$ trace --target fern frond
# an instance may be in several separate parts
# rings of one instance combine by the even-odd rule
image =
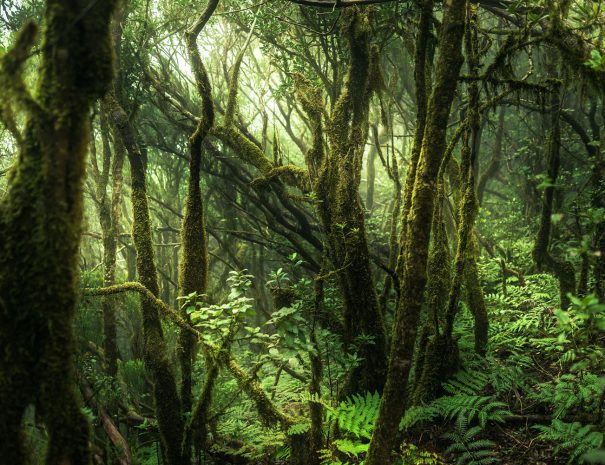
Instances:
[[[307,422],[300,422],[302,423],[297,423],[293,425],[288,428],[287,433],[290,436],[298,435],[303,434],[307,432],[311,429],[311,424]]]
[[[555,418],[550,425],[537,425],[533,428],[541,432],[537,437],[542,440],[551,441],[557,443],[555,450],[565,449],[570,452],[570,459],[568,463],[573,463],[579,460],[581,461],[581,456],[590,450],[597,449],[602,446],[604,436],[602,432],[594,430],[594,425],[583,425],[579,422],[567,423]]]

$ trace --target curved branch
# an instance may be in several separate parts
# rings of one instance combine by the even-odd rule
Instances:
[[[180,314],[154,295],[149,289],[137,282],[128,282],[103,288],[85,288],[81,291],[86,295],[92,296],[111,295],[131,291],[139,293],[147,299],[172,322],[181,329],[195,335],[203,346],[216,360],[220,360],[232,374],[241,389],[253,400],[262,419],[268,425],[278,425],[286,432],[296,421],[278,409],[269,398],[258,381],[252,376],[244,371],[228,352],[202,338],[202,333],[190,325]]]

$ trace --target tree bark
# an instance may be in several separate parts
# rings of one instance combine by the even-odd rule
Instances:
[[[184,429],[184,422],[182,414],[181,401],[178,394],[174,371],[169,357],[157,308],[149,298],[141,296],[141,307],[143,316],[144,354],[145,365],[151,373],[154,383],[153,392],[158,423],[165,459],[168,465],[181,465],[181,445]],[[146,183],[146,170],[144,156],[137,142],[135,134],[127,115],[112,91],[105,100],[116,128],[126,149],[130,165],[131,179],[131,197],[133,212],[133,225],[132,236],[137,253],[136,266],[140,283],[156,297],[159,293],[152,238]]]
[[[408,229],[402,249],[403,257],[401,292],[394,323],[388,374],[377,421],[365,465],[383,465],[391,463],[391,452],[394,446],[400,420],[406,408],[408,377],[411,368],[419,316],[424,301],[423,294],[425,289],[428,252],[437,181],[440,166],[445,152],[447,124],[463,59],[461,51],[465,24],[466,0],[445,0],[439,43],[440,47],[437,61],[433,88],[427,109],[427,117],[421,152],[419,158],[410,209],[407,219]]]
[[[202,99],[202,115],[189,141],[190,160],[189,165],[189,180],[187,197],[185,201],[185,211],[181,231],[182,252],[179,267],[179,294],[183,297],[195,292],[201,298],[206,291],[208,278],[208,253],[207,238],[204,215],[204,208],[200,186],[200,174],[202,154],[202,145],[214,123],[214,107],[212,99],[210,82],[197,45],[198,36],[218,5],[218,0],[211,0],[192,28],[186,33],[187,49],[195,78],[197,90]],[[181,366],[181,399],[184,412],[193,413],[192,383],[192,367],[195,351],[195,338],[190,332],[181,331],[179,337],[179,355]],[[209,372],[204,385],[205,401],[197,404],[196,411],[196,425],[202,424],[204,432],[213,388],[219,370],[208,356],[207,361],[211,366],[206,367]],[[183,462],[188,464],[191,460],[192,429],[187,427],[183,440]],[[183,317],[189,322],[189,315],[183,310]],[[200,441],[205,442],[205,436]]]
[[[35,97],[29,94],[21,73],[36,38],[37,28],[33,23],[27,23],[17,37],[14,45],[0,60],[0,84],[9,98],[3,99],[2,114],[17,112],[25,118],[23,134],[15,127],[19,156],[9,178],[8,189],[0,202],[0,351],[3,355],[0,368],[0,456],[5,463],[20,465],[26,461],[21,424],[25,409],[33,404],[46,425],[49,441],[45,460],[48,465],[87,465],[90,461],[89,426],[74,390],[74,340],[72,324],[75,311],[78,274],[77,263],[82,221],[82,182],[84,177],[86,153],[90,137],[90,113],[93,103],[107,91],[112,78],[112,58],[108,27],[115,1],[97,2],[91,5],[87,0],[47,0],[44,18],[44,37],[40,46],[41,60],[38,70],[38,87]]]
[[[559,281],[560,293],[560,302],[561,308],[566,309],[570,303],[567,293],[575,294],[576,290],[575,270],[572,262],[554,256],[549,250],[552,231],[552,217],[554,206],[555,185],[559,176],[561,139],[560,116],[561,104],[559,87],[551,94],[551,108],[547,149],[546,153],[549,185],[544,190],[540,224],[533,250],[533,257],[538,269],[546,267],[556,275]]]

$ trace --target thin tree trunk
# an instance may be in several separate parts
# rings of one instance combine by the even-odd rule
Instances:
[[[533,251],[533,257],[538,269],[546,267],[552,270],[559,280],[560,292],[560,302],[561,308],[566,309],[570,303],[567,293],[574,294],[576,290],[575,269],[571,262],[552,255],[549,249],[552,231],[552,217],[554,206],[555,185],[559,176],[561,139],[560,116],[561,107],[560,90],[558,88],[551,94],[551,109],[549,125],[549,138],[547,148],[547,164],[549,184],[544,191],[540,224]]]
[[[157,418],[165,459],[168,465],[180,465],[182,457],[181,448],[184,426],[181,404],[177,391],[175,376],[164,338],[160,319],[156,308],[149,298],[141,296],[141,304],[143,319],[144,349],[144,358],[146,366],[151,373],[154,382],[153,391]],[[145,160],[137,142],[135,134],[127,115],[116,99],[115,94],[109,93],[105,100],[119,134],[126,149],[130,165],[131,179],[131,198],[133,210],[133,240],[137,253],[137,267],[139,282],[157,298],[159,291],[152,239],[146,183]]]
[[[186,34],[187,48],[198,91],[202,99],[202,115],[189,141],[190,155],[188,192],[185,204],[185,213],[181,230],[182,253],[180,258],[179,281],[179,294],[183,297],[195,292],[200,298],[206,292],[208,277],[208,249],[204,215],[204,209],[200,185],[200,174],[202,154],[202,145],[214,123],[214,110],[209,79],[201,58],[197,43],[198,36],[218,5],[218,0],[211,0],[192,28]],[[195,351],[195,338],[190,332],[181,331],[179,337],[179,355],[181,366],[181,398],[184,412],[192,412],[193,405],[192,392],[192,367]],[[204,402],[200,402],[196,408],[196,424],[205,427],[211,397],[218,370],[211,358],[207,357],[207,363],[211,365],[206,367],[209,372],[204,385]],[[191,428],[186,428],[183,443],[183,463],[191,462]],[[189,315],[183,310],[183,317],[189,322]],[[203,436],[200,441],[206,441]]]
[[[376,148],[372,147],[369,152],[367,157],[366,168],[367,179],[366,198],[365,207],[368,212],[373,211],[375,190],[376,172],[375,162],[376,158]]]
[[[124,156],[124,149],[117,137],[115,138],[113,156],[110,145],[110,130],[106,113],[102,112],[100,122],[103,158],[101,171],[98,170],[96,160],[96,151],[92,151],[94,164],[93,169],[96,186],[96,198],[98,215],[102,233],[103,253],[103,283],[105,287],[115,284],[117,249],[120,219],[121,215],[122,183],[122,172]],[[106,295],[102,299],[103,321],[103,333],[104,337],[103,346],[108,374],[115,378],[117,374],[117,363],[120,355],[117,344],[117,333],[116,316],[114,300]],[[107,191],[110,169],[112,174],[111,193],[111,198]]]
[[[85,402],[94,409],[99,417],[104,430],[115,449],[118,456],[117,463],[120,465],[131,465],[132,461],[132,457],[130,447],[128,443],[105,408],[97,403],[96,399],[97,393],[94,392],[87,380],[82,378],[80,381],[80,389]]]

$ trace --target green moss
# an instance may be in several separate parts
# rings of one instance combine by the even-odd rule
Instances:
[[[193,68],[198,91],[202,100],[202,116],[189,141],[190,156],[188,190],[185,202],[185,212],[181,229],[181,254],[179,262],[179,296],[185,296],[195,292],[200,296],[206,293],[208,278],[208,242],[205,223],[203,202],[200,184],[200,176],[202,152],[202,145],[214,123],[215,116],[210,81],[197,46],[198,29],[188,34],[188,49],[190,61]],[[192,372],[196,343],[195,338],[189,331],[180,330],[178,353],[181,369],[181,400],[183,412],[192,412],[193,408],[192,387],[193,389]],[[197,444],[198,448],[202,446],[199,437],[205,437],[205,431],[207,412],[210,406],[212,391],[217,374],[215,368],[208,366],[208,374],[212,375],[205,384],[204,399],[196,404],[195,421],[184,430],[181,447],[183,462],[189,463],[191,459],[192,432],[196,433],[200,427]],[[216,5],[216,1],[207,6],[206,14],[211,15]],[[233,115],[235,103],[231,103],[231,96],[228,110],[229,118]],[[189,322],[189,315],[183,310],[182,317]]]
[[[377,59],[374,64],[371,59],[369,22],[366,14],[356,9],[352,9],[343,14],[343,30],[348,40],[351,56],[344,88],[335,104],[326,126],[330,150],[324,154],[323,129],[322,118],[325,113],[321,93],[302,78],[298,78],[299,97],[311,121],[314,145],[307,155],[307,164],[313,187],[319,200],[317,207],[326,238],[327,254],[338,276],[338,282],[344,298],[345,345],[348,349],[357,337],[362,335],[370,337],[373,341],[358,348],[358,353],[365,361],[351,373],[342,395],[363,391],[381,390],[386,376],[386,333],[375,290],[365,229],[365,214],[358,192],[361,176],[363,155],[367,136],[370,98],[376,89],[376,76],[371,80],[369,75],[377,73]]]
[[[457,347],[447,347],[447,342],[441,329],[444,323],[452,277],[451,272],[452,265],[445,223],[442,210],[446,201],[444,184],[442,180],[438,186],[437,202],[433,219],[433,237],[428,262],[428,279],[426,293],[427,317],[418,342],[417,357],[415,364],[416,379],[412,403],[417,404],[433,399],[437,394],[438,388],[455,367],[447,364],[456,360],[448,358],[451,350]]]
[[[21,79],[20,71],[35,35],[35,27],[28,23],[18,38],[15,48],[2,58],[0,78],[8,95],[1,101],[3,117],[15,110],[22,112],[26,122],[23,134],[17,137],[19,153],[18,161],[11,175],[7,193],[0,203],[0,311],[0,410],[0,455],[5,462],[17,465],[25,462],[20,421],[26,408],[33,404],[46,425],[49,436],[46,462],[84,465],[89,463],[89,428],[73,389],[75,384],[73,363],[74,343],[72,324],[76,303],[77,262],[82,213],[82,183],[89,132],[88,115],[93,103],[108,87],[112,76],[112,58],[109,45],[109,20],[115,1],[93,4],[90,14],[80,20],[80,28],[66,28],[65,24],[72,24],[78,11],[90,5],[78,1],[68,7],[63,2],[49,1],[45,16],[45,27],[37,94],[32,97]],[[15,106],[7,111],[7,104]]]
[[[435,211],[433,222],[433,234],[432,247],[428,262],[428,275],[427,292],[426,299],[428,311],[428,319],[427,324],[432,327],[431,333],[435,334],[439,334],[440,325],[443,321],[445,308],[447,301],[447,297],[451,282],[451,259],[448,240],[442,208],[444,207],[446,200],[444,190],[443,181],[438,190],[437,204]]]
[[[273,169],[273,165],[260,148],[242,134],[237,128],[221,126],[213,128],[211,134],[223,142],[241,157],[243,161],[250,164],[258,169],[261,173],[265,174],[269,172]]]
[[[132,233],[133,242],[136,250],[136,267],[141,286],[149,292],[141,296],[141,307],[143,318],[144,358],[145,364],[153,379],[153,394],[157,419],[166,462],[170,465],[181,464],[181,445],[184,428],[181,401],[178,394],[174,371],[168,355],[156,301],[159,290],[155,263],[148,203],[144,157],[134,135],[134,131],[128,117],[115,97],[115,93],[111,92],[106,97],[105,102],[110,109],[114,124],[127,151],[131,176],[131,199],[133,216]]]
[[[474,318],[475,351],[481,355],[485,355],[488,339],[489,322],[485,300],[479,276],[479,272],[477,264],[478,248],[474,237],[471,242],[469,249],[465,271],[466,275],[466,289],[468,297],[468,304]]]
[[[365,461],[366,465],[382,465],[388,463],[397,438],[399,422],[406,408],[408,383],[416,341],[417,326],[424,300],[432,220],[439,169],[446,147],[446,131],[463,59],[461,52],[467,2],[463,0],[449,0],[445,5],[439,39],[440,49],[436,62],[432,93],[427,109],[427,115],[413,188],[410,192],[411,200],[409,211],[403,211],[406,216],[402,236],[400,263],[398,267],[402,276],[401,292],[393,325],[389,371],[373,436]]]
[[[285,432],[294,424],[294,420],[289,416],[278,410],[276,406],[271,401],[257,380],[242,370],[232,358],[221,356],[228,369],[233,375],[239,386],[255,404],[262,422],[269,426],[279,425]]]
[[[448,338],[444,335],[440,335],[436,334],[429,338],[426,348],[422,370],[418,375],[418,379],[415,386],[413,404],[418,405],[433,400],[439,396],[442,382],[447,379],[456,372],[459,366],[459,358],[458,349],[456,341]]]

